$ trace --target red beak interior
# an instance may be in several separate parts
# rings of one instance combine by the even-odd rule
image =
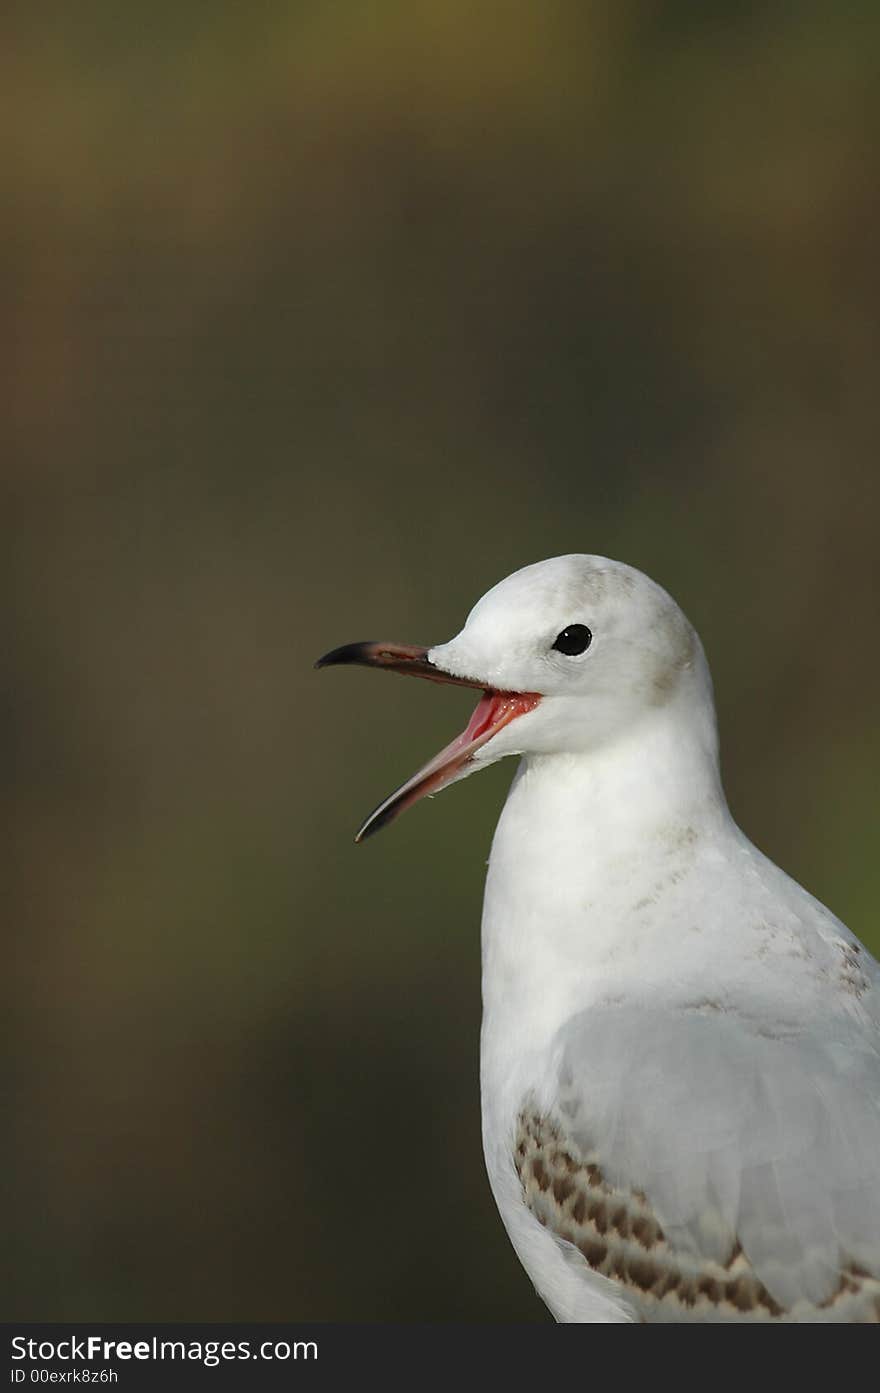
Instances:
[[[367,642],[348,645],[332,651],[318,661],[317,667],[354,664],[378,667],[435,681],[471,687],[484,691],[465,730],[372,812],[358,831],[355,840],[359,842],[372,835],[424,796],[435,793],[458,777],[477,751],[517,717],[534,709],[541,699],[537,693],[517,693],[484,688],[476,681],[459,678],[436,667],[427,660],[427,649],[409,645]]]

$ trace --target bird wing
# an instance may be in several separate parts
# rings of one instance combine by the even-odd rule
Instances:
[[[622,1284],[638,1308],[654,1310],[653,1318],[692,1319],[694,1308],[716,1310],[731,1318],[797,1318],[809,1309],[825,1312],[811,1319],[880,1320],[880,1055],[871,1031],[853,1017],[808,1033],[782,1028],[707,1004],[674,1012],[629,1006],[593,1008],[572,1018],[558,1034],[546,1082],[522,1107],[516,1139],[516,1164],[528,1208],[558,1237],[575,1245],[590,1267]]]

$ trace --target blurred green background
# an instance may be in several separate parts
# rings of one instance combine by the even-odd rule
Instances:
[[[482,1173],[477,1080],[480,894],[491,832],[513,768],[508,763],[420,808],[364,848],[350,841],[360,817],[464,724],[468,694],[356,672],[313,672],[312,659],[336,643],[372,636],[430,643],[452,636],[478,595],[517,566],[571,549],[609,554],[644,568],[674,593],[701,631],[715,673],[728,790],[735,814],[756,841],[877,949],[880,866],[877,856],[877,479],[880,12],[875,4],[589,3],[259,3],[82,3],[8,7],[0,56],[8,448],[3,451],[5,732],[11,871],[3,1010],[12,1035],[5,1154],[5,1319],[546,1320],[507,1243]]]

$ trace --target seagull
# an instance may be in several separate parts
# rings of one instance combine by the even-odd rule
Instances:
[[[482,694],[465,731],[375,809],[357,834],[362,841],[424,796],[512,754],[522,757],[493,838],[482,916],[481,1102],[484,1155],[490,1183],[506,1232],[537,1291],[558,1322],[880,1322],[880,967],[838,918],[760,852],[733,821],[722,789],[711,678],[699,636],[669,594],[637,569],[606,558],[576,553],[526,566],[482,596],[454,639],[429,649],[397,643],[363,642],[332,650],[317,665],[360,664],[479,689]]]

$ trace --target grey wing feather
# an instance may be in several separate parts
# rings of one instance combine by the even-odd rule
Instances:
[[[780,1306],[790,1309],[802,1300],[817,1305],[833,1297],[844,1264],[880,1278],[880,1053],[859,1021],[843,1019],[821,1030],[772,1037],[744,1017],[715,1010],[674,1012],[626,1006],[594,1008],[572,1019],[560,1033],[554,1108],[564,1131],[583,1155],[595,1159],[609,1184],[645,1193],[670,1242],[682,1252],[721,1263],[738,1243],[758,1278]]]

